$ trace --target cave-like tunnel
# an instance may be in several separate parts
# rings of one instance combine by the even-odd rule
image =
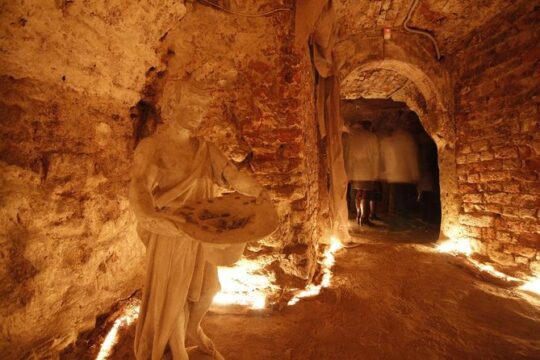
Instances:
[[[109,0],[24,0],[0,2],[0,359],[289,359],[489,359],[540,358],[540,70],[540,6],[536,1],[410,0]]]

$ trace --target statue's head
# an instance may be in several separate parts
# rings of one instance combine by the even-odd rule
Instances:
[[[185,73],[181,76],[175,77],[168,80],[165,85],[162,98],[160,102],[161,113],[162,119],[166,127],[188,130],[191,132],[196,132],[211,107],[219,98],[219,93],[228,87],[236,76],[236,72],[232,76],[211,64],[208,63],[188,73]]]
[[[178,101],[176,105],[178,117],[170,120],[173,126],[180,126],[188,130],[193,131],[197,130],[208,111],[209,108],[212,101],[212,94],[204,88],[195,83],[187,82],[181,85]]]

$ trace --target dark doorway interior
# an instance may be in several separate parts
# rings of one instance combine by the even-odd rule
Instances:
[[[365,223],[360,224],[356,222],[358,205],[356,200],[357,192],[355,182],[349,182],[348,195],[349,218],[354,231],[392,230],[397,231],[414,229],[420,226],[438,230],[440,226],[441,212],[437,148],[435,143],[423,127],[416,113],[412,112],[404,103],[383,99],[359,99],[342,102],[342,112],[349,133],[344,133],[344,145],[350,138],[358,141],[358,137],[350,136],[356,129],[361,127],[357,125],[368,120],[371,124],[370,131],[376,135],[379,144],[380,158],[380,176],[375,187],[375,194],[371,203],[370,216],[374,218],[367,227]],[[408,170],[417,175],[407,175],[404,180],[397,175],[407,169],[406,163],[415,170]],[[344,149],[346,159],[348,152],[358,150],[349,150],[347,145]]]

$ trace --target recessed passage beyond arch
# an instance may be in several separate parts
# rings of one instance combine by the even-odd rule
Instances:
[[[442,213],[441,226],[441,237],[447,237],[456,226],[458,219],[458,213],[460,204],[457,195],[457,178],[455,156],[455,130],[449,106],[452,102],[451,91],[443,91],[445,81],[427,73],[413,63],[394,59],[359,61],[354,67],[354,60],[342,69],[341,98],[349,100],[363,98],[367,99],[384,98],[404,102],[408,108],[417,114],[423,127],[437,145],[440,180],[440,193]]]

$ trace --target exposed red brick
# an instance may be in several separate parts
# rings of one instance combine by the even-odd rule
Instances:
[[[505,265],[520,263],[533,267],[539,259],[532,261],[532,250],[540,241],[537,235],[540,231],[539,208],[540,183],[539,179],[540,165],[539,96],[540,80],[538,62],[537,30],[531,26],[538,15],[538,7],[524,5],[502,17],[494,18],[471,36],[470,45],[458,52],[453,60],[454,72],[456,76],[456,118],[459,191],[463,199],[461,223],[468,229],[476,222],[484,225],[481,240],[488,245],[488,254],[493,260]],[[513,242],[519,237],[528,241],[521,241],[519,246],[504,249],[497,244]],[[493,222],[489,218],[479,221],[487,214],[494,214]]]

